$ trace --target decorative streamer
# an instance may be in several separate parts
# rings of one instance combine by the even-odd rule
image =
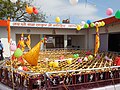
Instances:
[[[8,17],[7,24],[8,37],[8,43],[10,43],[10,39],[11,37],[10,32],[11,34],[10,23],[10,17]]]
[[[99,29],[97,24],[96,26],[96,31],[95,44],[95,48],[94,55],[96,56],[97,53],[100,46],[100,42],[99,35]]]
[[[10,17],[8,17],[7,24],[8,36],[8,41],[9,45],[10,55],[11,56],[10,43],[11,34],[10,23]],[[13,63],[11,59],[11,68],[12,76],[12,80],[13,90],[14,90],[14,81],[13,72],[13,68],[12,63]]]

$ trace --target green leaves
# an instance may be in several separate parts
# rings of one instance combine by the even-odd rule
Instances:
[[[19,21],[34,22],[45,22],[46,20],[46,14],[44,17],[42,12],[36,15],[34,14],[30,15],[26,13],[26,5],[29,3],[25,3],[27,2],[21,0],[17,0],[17,2],[15,3],[13,3],[9,0],[0,0],[0,19],[8,19],[6,18],[10,17],[12,21]],[[38,9],[39,11],[41,10],[39,9]],[[31,2],[32,4],[32,1]]]

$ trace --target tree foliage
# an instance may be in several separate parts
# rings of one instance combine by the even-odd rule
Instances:
[[[0,19],[8,19],[6,18],[10,17],[12,21],[19,21],[34,22],[46,22],[46,15],[39,9],[41,8],[36,8],[40,11],[39,12],[38,14],[28,14],[26,11],[26,5],[28,4],[30,7],[30,3],[28,3],[24,1],[19,0],[15,3],[13,3],[9,0],[0,0]]]

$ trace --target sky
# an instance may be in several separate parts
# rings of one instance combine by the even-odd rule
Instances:
[[[80,21],[84,21],[86,22],[87,20],[91,20],[93,22],[101,19],[110,17],[115,15],[116,11],[120,9],[120,0],[78,0],[77,4],[73,5],[70,2],[70,0],[34,0],[32,4],[36,7],[40,7],[40,8],[47,17],[47,21],[50,23],[55,23],[55,19],[56,17],[60,17],[62,23],[63,18],[64,19],[70,19],[70,23],[72,23],[76,24],[82,22]],[[109,8],[112,8],[113,12],[113,14],[109,16],[106,14],[106,10]]]

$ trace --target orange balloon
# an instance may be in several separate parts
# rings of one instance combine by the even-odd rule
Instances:
[[[33,12],[33,7],[30,7],[26,6],[26,11],[28,14],[32,14]]]

